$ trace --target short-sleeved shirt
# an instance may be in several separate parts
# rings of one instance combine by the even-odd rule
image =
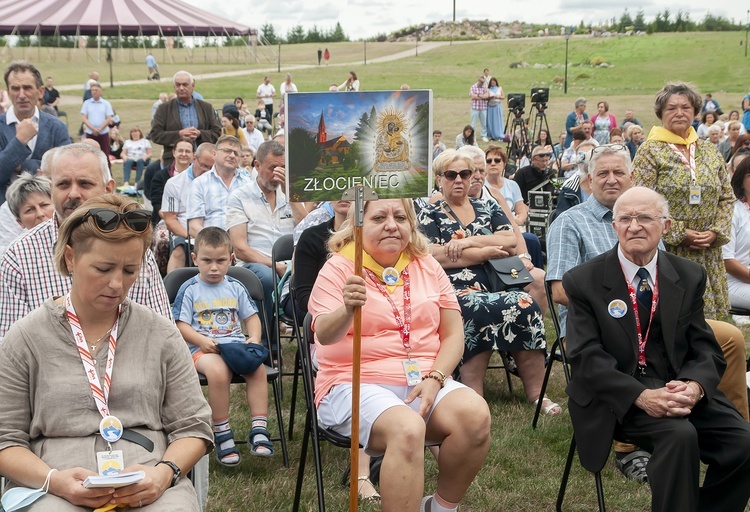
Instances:
[[[258,87],[256,92],[262,96],[261,100],[262,99],[266,105],[272,104],[274,100],[271,96],[267,97],[265,95],[275,94],[276,90],[275,87],[271,83],[267,84],[261,83]]]
[[[152,149],[151,143],[145,138],[142,138],[136,141],[130,139],[125,141],[123,148],[127,153],[127,158],[135,161],[145,156],[148,149]]]
[[[240,281],[225,275],[223,282],[216,284],[209,284],[200,279],[200,276],[195,276],[181,286],[173,305],[172,312],[175,320],[190,324],[198,333],[213,339],[220,343],[245,343],[245,337],[242,331],[242,322],[258,312],[245,286]],[[197,346],[188,343],[191,353],[196,353],[200,350]]]
[[[523,200],[523,198],[518,184],[514,181],[504,177],[503,181],[503,185],[500,189],[500,193],[506,201],[511,212],[515,214],[515,207],[516,203]],[[492,196],[486,185],[483,188],[482,199],[494,198]]]
[[[412,323],[410,332],[411,358],[417,360],[422,374],[431,370],[441,345],[439,333],[441,309],[461,310],[454,290],[441,265],[429,255],[411,261],[408,266],[410,281]],[[407,357],[391,305],[368,278],[366,282],[367,304],[362,308],[366,319],[362,324],[361,382],[391,385],[406,385],[403,362]],[[355,271],[353,262],[338,254],[334,254],[325,264],[317,278],[308,303],[314,326],[319,316],[328,314],[343,305],[342,289],[347,279]],[[316,380],[315,400],[317,405],[334,385],[351,382],[353,325],[339,342],[332,345],[321,345],[316,341],[316,357],[319,363],[319,369]],[[390,296],[399,312],[403,315],[403,286],[398,286]]]
[[[228,198],[231,192],[252,181],[252,178],[246,170],[238,168],[228,188],[214,168],[194,180],[190,188],[190,194],[188,204],[187,219],[203,218],[203,227],[216,226],[226,229],[226,211]]]
[[[561,281],[564,274],[571,269],[613,248],[619,240],[612,224],[612,211],[601,203],[592,195],[584,202],[565,211],[552,223],[547,234],[547,281]],[[567,309],[562,306],[558,306],[561,326],[561,334],[565,335],[565,323],[567,316]]]
[[[87,116],[90,123],[94,126],[101,126],[105,121],[107,116],[114,116],[114,112],[110,103],[102,98],[97,101],[92,98],[88,98],[83,104],[80,113]],[[109,128],[108,126],[100,130],[100,134],[109,133]],[[86,134],[91,134],[93,133],[90,128],[85,127]]]
[[[247,224],[247,240],[249,247],[270,258],[273,245],[282,235],[293,234],[295,223],[291,208],[287,202],[284,193],[279,189],[276,193],[276,205],[274,211],[257,183],[256,179],[231,193],[227,202],[226,219],[226,230],[241,224]]]
[[[471,110],[487,110],[488,106],[488,99],[471,99]],[[470,89],[470,95],[480,95],[488,93],[488,88],[484,86],[480,87],[475,83]]]
[[[59,91],[55,88],[49,89],[45,87],[43,95],[44,101],[47,105],[54,103],[60,96]]]
[[[162,198],[162,204],[161,208],[162,212],[167,212],[176,213],[178,222],[185,228],[187,228],[187,205],[189,200],[190,186],[193,180],[192,164],[188,169],[168,179],[164,187]]]
[[[724,260],[730,259],[734,259],[746,267],[750,267],[750,213],[746,204],[738,200],[735,202],[732,220],[732,228],[730,241],[722,247],[722,256]],[[742,284],[739,280],[731,274],[727,273],[727,279],[730,284]]]
[[[156,67],[156,62],[155,58],[151,55],[148,55],[146,58],[146,65],[149,67]]]

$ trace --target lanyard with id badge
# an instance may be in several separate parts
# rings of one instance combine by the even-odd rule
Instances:
[[[416,386],[422,381],[421,372],[418,361],[411,358],[410,353],[411,349],[410,340],[411,314],[410,280],[408,268],[404,268],[401,273],[401,277],[403,281],[403,293],[404,313],[403,318],[388,291],[380,282],[372,270],[366,268],[367,275],[381,294],[386,298],[391,307],[401,336],[402,342],[407,354],[407,358],[402,360],[407,386]],[[399,275],[396,269],[392,267],[388,267],[383,270],[383,281],[388,285],[395,285],[398,281]]]
[[[701,187],[697,183],[697,176],[695,155],[697,143],[694,142],[688,145],[689,158],[686,158],[684,154],[673,144],[669,142],[669,147],[679,156],[683,164],[689,167],[691,174],[691,183],[689,191],[689,205],[697,205],[701,204]]]
[[[124,431],[123,425],[120,419],[110,413],[108,406],[108,399],[111,382],[116,346],[117,334],[120,312],[119,307],[117,316],[109,335],[108,353],[104,381],[100,380],[97,373],[94,359],[90,352],[69,294],[65,298],[65,302],[68,319],[74,338],[98,411],[102,417],[99,426],[99,433],[107,444],[107,451],[96,452],[98,473],[103,476],[110,476],[121,472],[125,467],[124,459],[122,450],[112,450],[112,444],[121,439]]]

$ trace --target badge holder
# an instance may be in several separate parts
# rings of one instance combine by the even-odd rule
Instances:
[[[101,436],[107,444],[107,451],[100,451],[96,453],[98,473],[102,476],[111,476],[119,473],[125,468],[124,457],[122,450],[112,450],[112,444],[122,438],[123,432],[122,422],[115,416],[110,415],[104,417],[101,421],[99,427],[99,432]]]

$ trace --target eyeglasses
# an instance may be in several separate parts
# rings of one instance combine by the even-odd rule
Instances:
[[[138,233],[144,233],[148,228],[151,221],[152,211],[140,209],[132,210],[123,213],[117,211],[105,208],[92,208],[83,215],[78,223],[79,226],[91,218],[95,219],[95,224],[99,231],[106,233],[113,231],[122,223],[132,231]]]
[[[470,178],[472,174],[472,171],[468,169],[466,169],[459,171],[455,171],[451,170],[445,171],[440,175],[450,181],[454,181],[459,175],[462,180],[466,180]]]
[[[743,146],[750,146],[750,139],[743,141]]]
[[[237,157],[241,157],[241,152],[236,150],[225,147],[220,148],[216,149],[227,154],[231,154]]]
[[[551,158],[552,156],[551,154],[547,153],[542,153],[544,154],[538,154],[531,157],[533,158]]]
[[[489,165],[489,164],[496,163],[494,164],[499,164],[504,162],[502,158],[486,158],[485,162]]]
[[[626,145],[619,144],[608,144],[604,145],[601,145],[593,148],[590,152],[590,156],[593,156],[594,154],[602,152],[607,153],[613,153],[621,151],[629,151]]]
[[[638,225],[641,226],[649,225],[659,220],[666,219],[666,216],[655,216],[648,214],[639,214],[637,215],[621,215],[616,218],[615,222],[622,225],[630,225],[634,219]]]

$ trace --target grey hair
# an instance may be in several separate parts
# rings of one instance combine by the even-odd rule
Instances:
[[[195,152],[195,156],[196,158],[203,154],[204,152],[209,151],[214,151],[216,148],[215,144],[209,142],[205,142],[200,144],[197,148]]]
[[[480,148],[476,146],[465,145],[458,149],[457,151],[459,155],[465,155],[472,159],[477,158],[485,159],[485,152]]]
[[[58,148],[54,147],[46,151],[43,155],[40,164],[40,170],[43,175],[51,180],[52,172],[52,162]]]
[[[580,97],[575,100],[574,107],[577,108],[582,105],[586,105],[587,104],[587,100],[585,98],[581,97]]]
[[[193,75],[189,72],[184,70],[180,70],[173,75],[173,80],[172,78],[173,85],[176,81],[177,76],[184,75],[188,76],[190,81],[191,85],[195,83],[195,81]]]
[[[641,194],[646,194],[651,197],[659,210],[661,215],[665,218],[669,218],[669,207],[667,199],[659,193],[649,188],[640,186],[634,186],[622,193],[613,206],[613,217],[616,217],[618,212],[618,206],[620,202],[628,199],[630,195]],[[662,223],[665,221],[662,218]]]
[[[281,143],[271,140],[273,141],[267,141],[261,144],[258,148],[256,155],[256,160],[262,164],[270,154],[277,157],[285,155],[285,147]]]
[[[51,176],[54,177],[54,171],[60,158],[64,155],[69,155],[80,158],[87,154],[91,154],[97,158],[103,183],[105,186],[112,179],[107,160],[107,156],[98,148],[85,143],[76,143],[59,147],[55,153],[52,160],[52,171]]]
[[[687,96],[694,110],[693,115],[697,114],[702,109],[702,99],[700,94],[692,84],[687,82],[668,82],[657,94],[655,98],[654,111],[657,117],[661,120],[664,109],[669,98],[674,95],[682,95]]]
[[[42,176],[37,176],[26,173],[21,173],[18,177],[8,188],[6,192],[6,199],[9,209],[16,219],[19,219],[19,212],[21,208],[32,194],[39,193],[51,198],[51,186],[49,178]]]
[[[612,145],[601,145],[595,148],[588,163],[588,173],[593,179],[596,169],[596,162],[602,157],[606,155],[613,155],[621,157],[629,173],[632,169],[632,162],[628,148],[620,144],[614,144]]]

